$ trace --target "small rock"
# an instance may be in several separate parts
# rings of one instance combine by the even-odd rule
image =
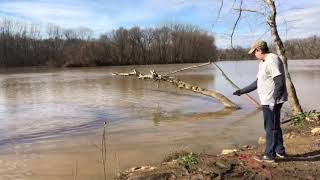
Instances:
[[[266,143],[266,139],[262,137],[259,137],[258,142],[259,145],[264,145]]]
[[[214,179],[221,180],[223,176],[221,175],[223,174],[220,174]]]
[[[306,117],[305,120],[311,122],[312,122],[314,121],[315,120],[310,117]]]
[[[156,169],[156,167],[148,166],[143,166],[139,167],[134,167],[129,170],[129,172],[132,172],[142,170],[152,170]]]
[[[292,134],[291,133],[290,139],[292,139],[296,137],[296,135]]]
[[[140,167],[134,167],[130,169],[129,172],[132,172],[140,169]]]
[[[311,130],[311,133],[314,135],[320,135],[320,127],[316,128],[315,128]]]
[[[316,178],[312,176],[307,176],[307,180],[316,180]]]
[[[283,135],[283,138],[286,139],[291,139],[297,136],[293,135],[295,134],[289,133],[287,133]]]
[[[172,160],[172,161],[161,163],[164,165],[173,166],[178,164],[178,161],[176,160]]]
[[[168,180],[172,180],[177,179],[177,176],[174,174],[172,174],[171,177],[168,178]]]
[[[242,145],[242,147],[240,148],[245,149],[249,149],[250,146],[248,145]]]
[[[204,179],[203,175],[199,174],[195,174],[191,175],[192,176],[188,179],[193,180],[203,180]]]
[[[186,84],[185,87],[187,89],[191,89],[193,87],[189,84]]]
[[[219,166],[221,168],[227,168],[229,167],[222,162],[218,161],[217,160],[216,165]]]
[[[132,173],[134,174],[129,174],[128,177],[125,178],[128,180],[145,180],[162,179],[175,179],[175,175],[170,172],[156,172],[152,173],[147,173],[139,174],[141,173],[136,174]]]
[[[238,151],[235,149],[223,149],[221,153],[221,155],[225,155],[233,153],[236,153]]]
[[[210,175],[211,173],[209,171],[203,170],[202,173],[206,175]]]
[[[241,148],[241,150],[251,150],[256,148],[256,146],[254,145],[242,145]]]

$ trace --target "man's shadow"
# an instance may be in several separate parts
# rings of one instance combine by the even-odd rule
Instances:
[[[317,151],[314,151],[302,154],[288,155],[283,159],[279,159],[279,162],[296,161],[319,161],[320,159],[320,150],[315,150]]]

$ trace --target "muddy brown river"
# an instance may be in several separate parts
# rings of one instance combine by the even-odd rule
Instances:
[[[208,66],[181,72],[175,75],[182,80],[209,89],[216,89],[241,106],[241,110],[234,111],[223,109],[222,105],[214,99],[176,88],[169,83],[140,80],[133,77],[120,77],[112,76],[111,72],[129,72],[134,68],[145,73],[152,69],[161,72],[168,72],[193,65],[193,64],[168,65],[121,66],[109,67],[61,69],[35,68],[18,68],[0,69],[0,179],[54,180],[75,179],[103,179],[103,169],[101,155],[101,140],[104,122],[107,122],[106,134],[107,162],[107,174],[110,179],[121,170],[134,166],[158,164],[169,152],[184,150],[196,152],[217,153],[223,148],[233,148],[241,144],[256,143],[259,136],[264,134],[261,113],[243,97],[232,96],[234,90],[214,66]],[[296,60],[290,62],[289,66],[293,81],[302,105],[305,110],[320,109],[320,60]],[[234,82],[242,87],[250,83],[255,79],[258,68],[258,61],[218,62],[219,64]],[[252,96],[257,99],[257,95],[255,91]]]

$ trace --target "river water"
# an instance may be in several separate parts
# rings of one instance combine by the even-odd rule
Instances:
[[[232,95],[233,89],[216,68],[212,65],[186,71],[176,74],[179,79],[205,88],[218,90],[242,107],[241,110],[234,111],[223,109],[222,105],[214,99],[187,91],[179,89],[168,83],[137,79],[133,77],[112,76],[111,72],[128,72],[135,68],[141,72],[146,73],[152,69],[164,73],[193,65],[193,64],[122,66],[108,67],[60,69],[36,68],[12,68],[0,70],[0,179],[103,179],[103,170],[101,154],[101,142],[104,123],[106,121],[107,173],[108,177],[112,177],[119,171],[133,166],[158,164],[170,152],[185,150],[195,152],[218,153],[224,148],[233,148],[241,144],[256,143],[259,136],[263,135],[263,126],[261,112],[248,102],[245,98]],[[290,62],[289,66],[292,78],[302,105],[305,110],[319,109],[320,89],[320,60],[296,60]],[[241,87],[249,84],[255,79],[258,68],[258,61],[218,62],[225,72],[233,81]],[[253,91],[252,96],[257,99],[257,94]],[[288,107],[283,108],[284,113]]]

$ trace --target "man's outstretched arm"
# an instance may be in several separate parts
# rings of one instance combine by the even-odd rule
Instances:
[[[233,95],[237,95],[240,96],[240,95],[248,93],[257,89],[257,79],[249,85],[245,87],[234,92]]]

